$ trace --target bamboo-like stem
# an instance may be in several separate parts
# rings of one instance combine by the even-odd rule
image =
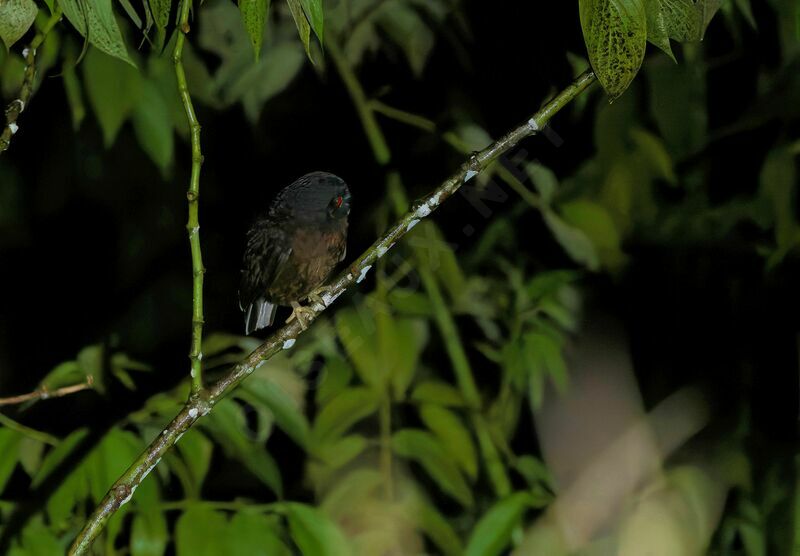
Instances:
[[[0,398],[0,406],[13,405],[17,405],[32,400],[41,400],[69,395],[83,390],[92,389],[94,381],[90,374],[83,383],[68,386],[52,390],[42,387],[32,392],[15,396]]]
[[[202,341],[204,320],[203,311],[203,285],[205,269],[203,265],[200,239],[199,212],[199,195],[200,175],[203,158],[200,141],[200,133],[201,127],[197,119],[192,100],[189,92],[182,60],[183,47],[190,28],[188,20],[192,0],[181,0],[178,22],[178,30],[173,57],[179,92],[190,128],[191,138],[192,163],[190,183],[186,196],[188,203],[188,221],[186,226],[191,252],[193,278],[191,343],[189,352],[192,387],[191,391],[193,396],[201,395],[203,390]]]
[[[41,31],[37,33],[32,41],[23,51],[26,65],[22,84],[17,98],[11,101],[5,110],[6,123],[0,135],[0,155],[9,148],[12,136],[18,131],[18,118],[30,101],[35,83],[36,71],[36,55],[38,49],[44,41],[50,31],[60,20],[62,13],[61,7],[56,5],[51,16],[45,24]]]
[[[116,481],[85,524],[70,549],[69,555],[85,554],[96,537],[100,534],[110,518],[121,506],[129,501],[135,490],[165,454],[198,419],[213,409],[213,405],[230,393],[257,368],[278,352],[291,347],[303,330],[296,320],[279,329],[206,391],[204,396],[191,396],[179,413]],[[526,122],[483,150],[472,156],[457,172],[415,205],[346,269],[328,284],[328,293],[322,296],[324,304],[315,304],[307,322],[312,322],[349,288],[360,282],[380,257],[387,252],[421,220],[427,217],[467,181],[479,173],[492,161],[512,148],[523,139],[537,132],[560,110],[596,80],[593,72],[586,72],[580,76]]]

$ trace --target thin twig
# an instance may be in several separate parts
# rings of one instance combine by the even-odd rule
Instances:
[[[198,419],[210,412],[216,403],[230,393],[246,378],[268,359],[283,350],[291,348],[303,330],[297,320],[279,329],[263,343],[200,396],[192,396],[178,414],[113,485],[88,520],[71,547],[69,555],[85,554],[96,537],[100,534],[110,518],[121,506],[129,501],[137,487],[159,462],[163,456]],[[327,286],[329,290],[322,298],[323,304],[315,304],[308,321],[313,321],[349,288],[362,281],[374,264],[420,221],[428,216],[465,183],[484,169],[489,163],[515,146],[523,139],[536,133],[559,111],[595,81],[593,72],[585,72],[527,121],[485,149],[475,154],[451,177],[425,198],[418,202],[380,238]]]
[[[191,97],[189,92],[182,60],[183,47],[186,37],[190,30],[188,19],[192,0],[181,0],[177,36],[173,57],[179,92],[191,132],[192,165],[190,183],[187,193],[188,207],[188,221],[186,226],[191,250],[193,280],[191,345],[189,355],[191,363],[190,373],[192,380],[192,395],[200,395],[203,389],[202,364],[202,340],[204,320],[203,313],[203,282],[205,270],[203,265],[199,229],[199,187],[200,175],[203,158],[200,142],[200,125],[197,119]]]
[[[23,51],[26,65],[22,84],[17,98],[11,101],[5,110],[6,120],[5,126],[0,134],[0,154],[9,148],[12,136],[17,132],[19,127],[17,122],[20,115],[28,104],[34,88],[36,73],[36,57],[37,51],[50,31],[61,18],[61,7],[56,5],[50,18],[46,23],[42,30],[37,33],[32,41]]]
[[[88,375],[85,382],[56,389],[57,390],[50,390],[45,387],[42,387],[32,392],[20,395],[10,397],[0,398],[0,406],[13,405],[17,405],[32,400],[41,400],[66,396],[83,390],[92,389],[94,381],[92,376]]]

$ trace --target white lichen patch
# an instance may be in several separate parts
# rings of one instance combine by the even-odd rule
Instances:
[[[321,298],[325,306],[326,307],[330,306],[345,290],[341,290],[337,292],[327,292],[323,294]],[[352,278],[352,275],[348,275],[348,278]]]
[[[418,219],[412,219],[408,224],[406,228],[406,232],[408,232],[413,229],[420,220]]]
[[[127,497],[126,497],[120,502],[119,507],[121,507],[130,501],[138,485],[134,485],[131,489],[130,492]]]
[[[175,440],[176,445],[180,440],[182,437],[184,433],[182,432],[178,434]]]
[[[423,204],[416,210],[415,215],[416,218],[421,219],[426,217],[431,213],[431,209],[426,202],[425,204]]]
[[[199,412],[197,408],[191,408],[188,413],[190,417],[190,418],[194,419],[198,417]]]
[[[12,135],[14,135],[18,130],[19,129],[17,124],[13,122],[8,124],[8,128],[10,129]]]
[[[530,129],[534,132],[539,131],[540,129],[539,125],[535,118],[531,118],[528,122],[528,125]]]
[[[148,469],[144,471],[140,480],[140,483],[144,480],[153,469],[160,463],[161,459],[160,456]]]
[[[377,251],[377,257],[379,258],[383,257],[388,250],[388,248],[384,245],[379,245]]]
[[[361,269],[361,273],[356,281],[356,283],[361,283],[364,279],[371,268],[371,264]]]
[[[470,169],[469,171],[468,169],[465,175],[464,180],[465,183],[472,179],[473,177],[477,176],[478,172],[475,171]]]
[[[287,350],[289,349],[295,344],[296,340],[295,341],[294,337],[283,342],[282,349]]]

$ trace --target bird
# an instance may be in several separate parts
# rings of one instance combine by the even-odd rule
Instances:
[[[342,179],[332,173],[317,171],[304,175],[280,191],[274,198],[266,211],[258,216],[247,231],[239,292],[239,307],[244,313],[246,335],[272,325],[277,306],[292,306],[293,312],[286,322],[297,319],[304,330],[307,326],[306,315],[314,312],[311,308],[300,304],[301,300],[320,301],[320,293],[326,290],[322,285],[335,267],[346,256],[346,243],[351,196],[348,186]]]

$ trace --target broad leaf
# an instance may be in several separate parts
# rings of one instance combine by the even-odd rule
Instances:
[[[59,2],[65,15],[70,22],[91,44],[107,54],[124,61],[136,68],[136,66],[128,53],[121,33],[114,15],[111,0],[94,0],[90,1],[74,0],[60,0]]]
[[[255,59],[258,60],[263,42],[264,29],[269,7],[269,0],[239,0],[239,8],[241,12],[243,21],[253,47]]]
[[[600,82],[612,100],[620,96],[627,88],[638,72],[644,57],[647,38],[647,21],[644,0],[579,0],[581,24],[590,62]]]
[[[5,0],[0,3],[0,38],[8,49],[14,44],[26,33],[33,23],[38,10],[33,0]]]
[[[531,495],[525,492],[519,492],[512,495],[496,503],[479,521],[472,531],[465,552],[465,556],[495,556],[504,552],[510,542],[513,529],[518,525],[525,510],[530,505]]]
[[[296,503],[286,503],[286,513],[292,538],[299,548],[302,556],[346,556],[352,552],[343,534],[333,522],[317,509],[307,505]]]

